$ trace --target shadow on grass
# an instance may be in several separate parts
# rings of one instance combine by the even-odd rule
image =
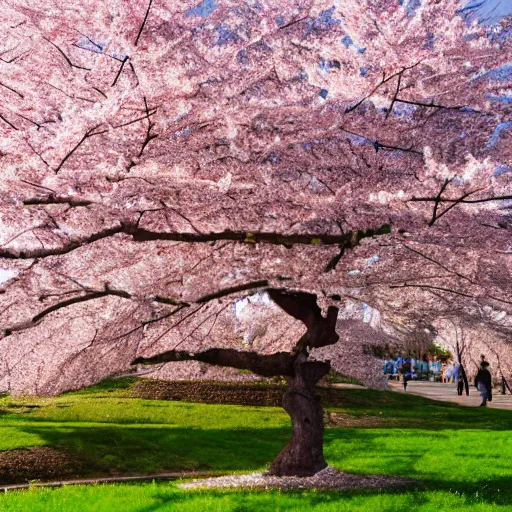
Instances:
[[[471,484],[461,483],[449,486],[441,480],[430,481],[425,484],[412,485],[408,487],[390,487],[368,488],[340,491],[320,491],[303,489],[294,491],[217,489],[197,490],[180,490],[167,484],[157,485],[147,491],[146,496],[157,502],[138,508],[136,512],[155,512],[171,510],[186,505],[186,510],[222,510],[228,512],[246,512],[253,511],[264,512],[308,510],[314,510],[325,507],[329,510],[365,510],[394,511],[403,509],[416,510],[423,506],[430,510],[446,510],[447,504],[458,511],[475,504],[505,506],[510,504],[510,494],[500,492],[510,481],[505,478],[495,478],[491,482],[482,480]]]
[[[381,424],[369,426],[373,428],[391,428],[454,429],[467,429],[484,428],[488,430],[512,430],[512,411],[506,410],[462,406],[454,403],[438,401],[415,395],[408,395],[391,391],[383,392],[371,390],[345,389],[331,389],[323,392],[322,402],[329,411],[341,411],[359,417],[370,416],[381,419]]]
[[[73,426],[38,427],[35,423],[23,428],[25,432],[36,435],[48,445],[75,455],[91,469],[91,474],[105,473],[118,474],[148,474],[166,471],[212,470],[227,471],[252,471],[265,468],[266,464],[273,460],[288,441],[291,430],[284,428],[264,429],[210,429],[133,426],[122,425],[77,427]]]
[[[207,470],[248,472],[264,469],[287,443],[290,433],[289,428],[210,429],[115,425],[109,426],[58,426],[53,427],[32,425],[24,428],[25,432],[39,436],[46,444],[77,456],[93,474],[148,474],[166,471]],[[443,432],[411,431],[394,432],[386,429],[328,429],[325,434],[325,453],[329,463],[345,471],[363,474],[386,474],[403,476],[421,481],[424,489],[478,496],[478,501],[512,503],[512,467],[510,454],[502,451],[506,443],[507,433],[448,431]],[[387,488],[379,491],[391,494],[403,492],[404,488]],[[369,495],[378,491],[366,489],[359,491],[345,491],[344,495],[357,492]],[[494,438],[497,442],[496,447],[489,446]]]

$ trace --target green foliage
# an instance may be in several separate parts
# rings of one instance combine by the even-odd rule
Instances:
[[[427,352],[432,356],[436,356],[440,360],[444,362],[449,361],[447,360],[453,359],[452,353],[447,349],[436,343],[432,342],[427,349]]]

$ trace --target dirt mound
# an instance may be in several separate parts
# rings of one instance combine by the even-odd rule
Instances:
[[[54,449],[49,447],[34,447],[32,448],[11,450],[0,453],[0,482],[5,484],[25,482],[32,480],[47,480],[65,477],[67,478],[79,476],[83,471],[83,464],[76,458],[69,454]]]

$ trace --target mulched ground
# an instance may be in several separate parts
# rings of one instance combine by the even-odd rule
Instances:
[[[25,482],[36,479],[41,480],[49,480],[57,478],[71,478],[78,477],[84,470],[83,465],[80,460],[68,454],[49,447],[34,447],[32,448],[12,450],[0,452],[0,482],[5,484]]]
[[[226,404],[233,404],[257,406],[282,406],[282,397],[286,387],[282,385],[261,383],[256,384],[239,382],[234,383],[203,381],[165,381],[150,379],[141,379],[133,384],[131,388],[132,396],[138,398],[154,400],[171,400],[192,402]]]
[[[170,400],[192,402],[260,406],[272,406],[281,407],[283,395],[287,385],[267,382],[233,382],[199,381],[168,381],[144,378],[136,382],[131,386],[130,390],[133,397],[152,400]],[[322,387],[318,386],[316,391],[325,407],[342,407],[351,405],[353,399],[349,396],[340,392],[340,390],[329,386]],[[381,400],[385,401],[385,396]]]
[[[308,489],[341,490],[367,488],[381,488],[395,486],[411,486],[420,484],[420,482],[409,479],[380,475],[370,475],[365,476],[346,473],[332,467],[328,467],[311,477],[276,477],[263,472],[247,474],[238,474],[192,481],[177,485],[184,489],[215,488],[266,489]]]

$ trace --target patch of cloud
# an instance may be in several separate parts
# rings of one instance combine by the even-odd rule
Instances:
[[[407,15],[411,17],[415,15],[417,10],[421,5],[421,0],[399,0],[399,4],[404,8],[407,14]]]
[[[215,30],[217,32],[218,38],[215,44],[218,45],[225,45],[231,43],[235,43],[241,40],[240,36],[231,30],[227,27],[223,25],[219,25]]]
[[[495,171],[494,174],[495,177],[501,176],[501,175],[512,172],[512,166],[503,164],[497,166]]]
[[[418,108],[418,106],[397,102],[396,101],[393,105],[392,114],[397,117],[401,118],[409,116],[413,114]]]
[[[214,12],[217,7],[214,0],[204,0],[196,6],[188,10],[185,14],[186,17],[195,16],[199,16],[205,18]]]
[[[456,12],[463,16],[468,24],[471,24],[475,20],[479,23],[490,26],[498,23],[502,18],[512,15],[512,2],[509,0],[466,0],[461,8]]]
[[[308,35],[312,32],[322,32],[330,29],[336,26],[341,24],[341,20],[333,17],[335,10],[335,6],[333,6],[321,12],[317,17],[310,20],[306,23],[306,34]]]
[[[373,255],[373,256],[367,259],[366,263],[369,265],[376,263],[380,261],[380,259],[378,255]]]
[[[363,302],[361,306],[363,313],[363,322],[366,323],[370,323],[372,319],[373,313],[373,308],[369,305],[368,304]]]
[[[512,127],[512,121],[507,121],[509,122],[502,122],[498,124],[488,142],[486,146],[488,148],[490,148],[494,146],[500,138],[501,132],[507,129]]]
[[[500,96],[502,95],[496,95],[489,93],[487,95],[486,93],[486,98],[492,101],[494,101],[507,104],[512,104],[512,96],[508,95]]]
[[[273,302],[267,292],[258,292],[249,296],[238,299],[234,302],[234,310],[235,316],[240,317],[238,316],[242,315],[246,307],[252,304],[269,306],[273,306]]]
[[[366,49],[365,47],[361,47],[354,42],[350,35],[346,34],[341,40],[342,44],[346,47],[345,48],[349,49],[349,48],[354,50],[358,53],[363,53],[367,50]]]
[[[474,80],[484,78],[486,78],[491,81],[502,82],[508,82],[512,80],[512,61],[502,65],[491,70],[480,73],[471,79]]]
[[[80,40],[76,42],[76,46],[77,46],[83,49],[91,51],[97,53],[101,53],[103,52],[105,47],[105,43],[100,43],[96,42],[89,38],[85,36],[83,36]]]
[[[0,284],[2,284],[17,276],[18,272],[14,270],[6,269],[0,267]]]
[[[189,136],[191,132],[191,128],[189,127],[186,128],[178,131],[173,132],[176,137],[187,137]]]

